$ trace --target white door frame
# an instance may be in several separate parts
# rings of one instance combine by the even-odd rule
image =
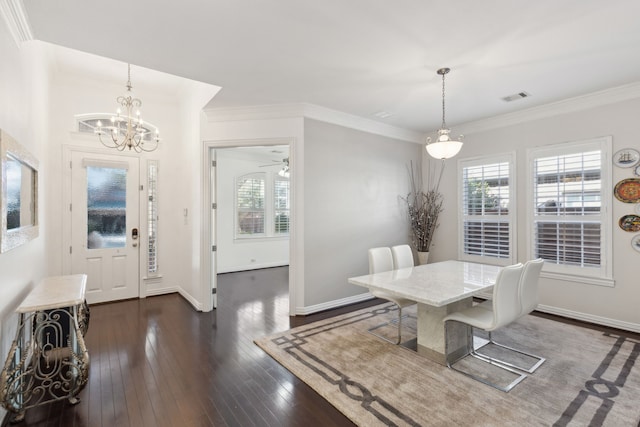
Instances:
[[[72,258],[69,247],[70,248],[72,244],[71,221],[70,208],[72,201],[72,184],[71,161],[73,152],[79,152],[91,155],[114,155],[113,151],[101,148],[93,148],[66,144],[62,146],[62,198],[63,202],[62,207],[62,270],[62,274],[71,274]],[[143,272],[146,271],[146,254],[141,253],[149,242],[143,241],[146,237],[146,224],[142,223],[141,218],[146,218],[146,206],[143,202],[143,198],[140,194],[138,198],[139,210],[139,225],[140,247],[138,259],[138,297],[143,298],[147,295],[142,278]],[[139,159],[139,183],[146,186],[146,179],[142,180],[146,175],[146,164],[143,157],[138,155],[130,155],[123,152],[118,155],[125,157],[134,157]]]
[[[299,278],[302,271],[299,267],[299,257],[303,252],[298,240],[301,236],[301,224],[298,220],[298,209],[296,209],[296,188],[302,188],[296,173],[297,155],[295,138],[270,138],[266,139],[226,140],[203,140],[203,154],[202,179],[203,185],[202,246],[201,266],[202,278],[203,311],[207,312],[213,310],[212,281],[217,273],[217,265],[212,265],[211,258],[212,237],[214,231],[211,226],[212,220],[212,192],[216,189],[212,188],[210,175],[213,149],[232,148],[238,147],[288,145],[289,149],[289,155],[292,160],[290,164],[290,208],[289,261],[289,311],[291,316],[295,315],[297,288],[301,282]]]

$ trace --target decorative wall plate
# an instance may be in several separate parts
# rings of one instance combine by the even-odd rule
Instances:
[[[628,168],[635,166],[640,162],[640,152],[634,149],[626,148],[628,149],[623,149],[616,152],[613,157],[614,164],[619,167]]]
[[[620,228],[625,231],[630,232],[640,232],[640,216],[631,214],[630,215],[626,215],[619,219],[619,224]]]
[[[629,178],[619,181],[614,188],[614,194],[616,198],[622,202],[627,203],[640,203],[640,178]]]
[[[634,249],[639,252],[640,252],[640,235],[636,235],[636,236],[632,238],[631,244]]]
[[[634,173],[635,175],[640,177],[640,165],[639,165],[634,168]]]

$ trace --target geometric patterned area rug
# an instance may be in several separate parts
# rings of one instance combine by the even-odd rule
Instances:
[[[288,331],[257,339],[255,343],[277,361],[310,386],[359,426],[592,426],[640,426],[640,341],[529,315],[493,333],[496,341],[545,357],[546,362],[508,393],[497,390],[422,357],[409,348],[389,344],[367,332],[368,328],[398,316],[391,304],[384,304],[294,328]],[[407,319],[403,323],[403,340],[415,335],[415,320]]]

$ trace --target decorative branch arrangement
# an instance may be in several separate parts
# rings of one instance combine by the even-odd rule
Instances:
[[[436,229],[438,225],[438,219],[440,214],[443,210],[443,195],[438,191],[440,181],[444,167],[444,162],[435,187],[424,191],[422,190],[421,186],[416,185],[416,179],[412,163],[411,162],[410,171],[411,192],[403,199],[407,204],[411,231],[412,243],[418,252],[428,252]]]

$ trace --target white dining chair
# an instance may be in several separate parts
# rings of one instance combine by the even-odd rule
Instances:
[[[412,251],[409,245],[404,244],[391,247],[391,250],[393,259],[394,269],[398,269],[414,267],[414,260]]]
[[[543,259],[539,259],[527,261],[524,265],[523,272],[519,282],[519,292],[518,290],[520,313],[518,319],[534,311],[538,304],[538,287],[539,277],[544,263]],[[492,344],[524,355],[536,360],[536,361],[531,367],[525,367],[504,361],[499,362],[503,364],[529,373],[533,373],[536,370],[545,362],[546,358],[496,342],[489,331],[488,342]],[[490,310],[492,310],[491,301],[485,301],[478,306]],[[477,354],[488,357],[480,351],[476,350]]]
[[[459,360],[449,361],[449,352],[447,340],[445,340],[445,354],[447,361],[447,366],[474,379],[498,389],[507,392],[528,376],[509,367],[497,360],[477,353],[473,345],[473,328],[491,332],[516,320],[520,317],[521,310],[519,294],[519,286],[524,266],[520,263],[514,265],[503,268],[497,276],[493,291],[492,309],[490,310],[480,305],[474,306],[458,312],[451,313],[443,319],[445,323],[445,337],[447,334],[447,323],[453,321],[462,323],[470,326],[467,345],[469,350],[469,355],[502,369],[510,372],[517,376],[509,385],[502,386],[492,382],[487,379],[469,372],[459,369],[455,365]]]
[[[402,315],[402,309],[408,306],[415,304],[415,302],[407,299],[397,297],[384,291],[370,290],[371,294],[378,298],[384,299],[393,303],[398,307],[398,318],[373,327],[368,330],[372,334],[386,341],[396,345],[401,343],[402,318],[407,317]],[[393,270],[394,266],[392,253],[390,247],[378,247],[369,249],[368,253],[369,263],[369,274],[373,274]],[[378,329],[393,323],[397,323],[397,339],[395,342],[375,332]]]

